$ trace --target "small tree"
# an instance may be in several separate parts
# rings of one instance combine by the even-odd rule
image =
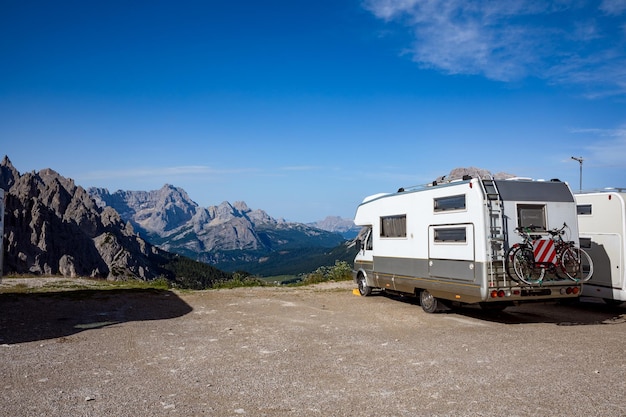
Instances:
[[[336,260],[334,266],[321,266],[311,273],[306,275],[303,281],[303,284],[310,284],[329,281],[337,281],[348,280],[352,278],[352,270],[349,264],[345,261],[340,261]]]
[[[352,279],[352,269],[348,262],[344,261],[336,261],[335,266],[331,268],[330,273],[331,276],[330,279],[335,281],[348,280]]]

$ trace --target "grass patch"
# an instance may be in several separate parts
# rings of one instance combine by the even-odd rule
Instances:
[[[46,293],[81,290],[104,290],[137,289],[145,289],[168,290],[170,287],[169,282],[165,278],[161,278],[151,281],[134,280],[116,281],[110,281],[101,279],[83,278],[75,278],[77,279],[54,277],[47,278],[37,277],[21,277],[4,277],[0,289],[0,293],[4,294]],[[19,278],[20,282],[10,285],[10,278]]]
[[[8,292],[20,294],[25,293],[29,293],[31,288],[26,284],[22,283],[18,283],[12,287],[2,288],[0,288],[0,293],[3,293]],[[12,289],[10,290],[12,291],[7,291],[8,288]]]
[[[295,283],[299,282],[303,279],[302,275],[276,275],[278,276],[261,277],[260,279],[268,285],[286,285]]]
[[[268,284],[263,280],[257,277],[251,276],[242,276],[235,274],[234,278],[229,280],[224,281],[215,283],[212,288],[215,289],[226,289],[246,287],[250,287],[267,286]]]
[[[271,276],[262,278],[243,272],[237,272],[216,278],[212,277],[210,282],[202,283],[198,281],[193,285],[187,285],[189,280],[182,282],[178,280],[170,281],[164,277],[149,281],[133,279],[110,281],[105,279],[85,278],[70,278],[59,276],[46,277],[36,276],[6,276],[0,287],[0,293],[47,293],[77,290],[158,290],[162,291],[175,288],[179,291],[190,291],[196,289],[222,289],[265,286],[304,286],[323,282],[352,280],[351,266],[343,261],[336,261],[334,266],[323,266],[308,274]],[[10,284],[12,278],[17,280]]]

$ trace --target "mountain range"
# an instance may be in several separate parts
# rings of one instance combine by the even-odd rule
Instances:
[[[346,240],[350,240],[355,238],[357,236],[361,229],[360,227],[355,225],[353,221],[349,219],[342,218],[338,216],[328,216],[324,219],[316,222],[311,223],[307,223],[308,225],[319,229],[341,234]]]
[[[350,260],[354,255],[353,251],[347,250],[337,259],[328,258],[332,248],[343,247],[347,237],[354,238],[360,228],[355,227],[352,221],[335,217],[328,217],[320,222],[308,224],[288,222],[283,219],[275,219],[262,210],[249,208],[243,200],[232,203],[224,202],[216,206],[202,207],[195,203],[182,188],[167,184],[157,191],[118,191],[111,193],[105,188],[91,188],[87,191],[100,208],[109,207],[115,209],[124,221],[128,221],[141,236],[164,250],[180,254],[230,272],[239,270],[262,275],[278,275],[308,272],[322,265],[334,264],[335,260]]]

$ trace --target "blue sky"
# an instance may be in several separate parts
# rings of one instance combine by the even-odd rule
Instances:
[[[0,8],[0,154],[6,154],[21,173],[51,167],[80,185],[129,190],[154,190],[168,183],[184,188],[201,207],[242,200],[251,207],[291,221],[311,222],[332,214],[351,218],[364,196],[429,182],[457,167],[476,167],[540,179],[560,178],[579,188],[579,164],[570,157],[583,157],[583,188],[626,187],[626,0],[570,1],[364,0],[268,1],[44,1],[2,0]]]

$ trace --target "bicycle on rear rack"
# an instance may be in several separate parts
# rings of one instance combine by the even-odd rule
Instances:
[[[555,277],[562,279],[564,274],[567,279],[577,282],[586,282],[591,278],[593,271],[593,264],[591,258],[586,251],[578,247],[572,241],[565,241],[562,237],[565,232],[566,224],[561,227],[545,231],[551,236],[545,239],[540,235],[533,235],[540,227],[532,225],[525,227],[519,227],[514,230],[523,238],[522,243],[513,245],[507,253],[505,260],[505,268],[509,278],[528,284],[542,284],[547,272],[551,272]]]

